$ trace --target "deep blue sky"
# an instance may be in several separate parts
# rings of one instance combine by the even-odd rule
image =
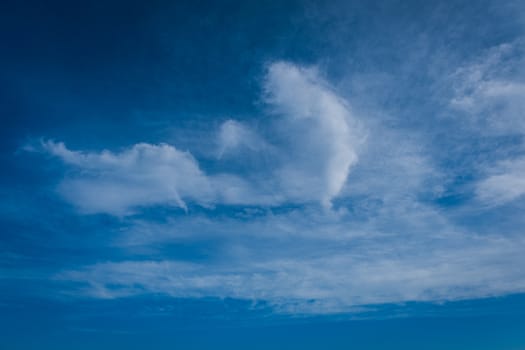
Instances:
[[[525,6],[519,1],[300,1],[10,1],[0,4],[0,349],[143,349],[385,349],[525,349],[525,216]]]

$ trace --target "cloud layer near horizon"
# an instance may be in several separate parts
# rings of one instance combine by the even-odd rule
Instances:
[[[387,234],[375,231],[367,225],[360,225],[353,230],[345,228],[345,221],[326,217],[316,223],[318,227],[298,222],[300,213],[268,218],[247,226],[236,220],[203,223],[202,218],[182,224],[175,222],[155,227],[142,226],[131,240],[119,244],[135,252],[163,244],[189,242],[188,234],[194,239],[223,239],[229,247],[222,249],[214,263],[190,262],[182,260],[134,260],[98,263],[64,271],[54,276],[55,280],[81,283],[72,293],[84,297],[109,299],[149,294],[158,294],[181,298],[217,297],[265,301],[281,312],[312,313],[350,312],[357,306],[414,301],[444,301],[495,296],[525,291],[525,275],[520,268],[525,262],[522,252],[525,247],[525,241],[519,237],[503,238],[497,235],[480,236],[454,231],[452,227],[420,237],[400,232]],[[248,230],[255,244],[242,238]],[[196,229],[207,232],[195,235],[186,231]],[[146,237],[148,228],[153,235]]]

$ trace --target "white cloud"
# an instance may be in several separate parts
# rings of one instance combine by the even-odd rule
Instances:
[[[455,95],[451,102],[452,106],[465,112],[472,117],[475,129],[482,135],[506,137],[516,135],[525,137],[525,58],[524,51],[525,47],[523,39],[519,39],[513,42],[500,45],[489,50],[478,61],[460,68],[453,76]],[[515,153],[523,153],[523,144],[515,141],[514,154],[494,156],[491,162],[481,165],[481,171],[489,175],[475,184],[475,190],[476,198],[486,205],[493,207],[521,198],[525,192],[525,163],[524,158],[516,158]],[[498,149],[488,150],[496,152]],[[484,157],[490,158],[490,154]]]
[[[284,134],[289,153],[284,158],[284,165],[277,172],[284,190],[291,198],[296,198],[320,200],[325,206],[330,206],[332,199],[339,194],[345,183],[351,168],[357,163],[359,146],[364,142],[366,135],[363,128],[351,112],[347,102],[332,91],[326,82],[321,79],[315,70],[299,67],[279,61],[269,67],[265,88],[268,101],[282,117],[279,127],[285,130]]]
[[[313,70],[301,68],[285,63],[275,63],[270,66],[265,84],[265,89],[268,101],[280,115],[273,125],[275,133],[282,135],[273,147],[256,132],[240,122],[228,119],[219,129],[218,157],[239,155],[238,151],[243,148],[267,154],[268,163],[267,169],[245,167],[242,175],[225,173],[206,174],[200,169],[197,161],[188,151],[183,152],[168,144],[155,145],[144,143],[137,144],[120,152],[105,151],[99,152],[78,152],[69,150],[63,143],[45,142],[44,149],[78,170],[76,174],[68,177],[59,185],[60,193],[83,212],[90,213],[104,212],[123,216],[139,207],[158,205],[174,205],[186,209],[188,202],[206,206],[216,204],[274,205],[286,202],[301,203],[316,201],[330,207],[332,199],[340,193],[351,168],[357,161],[357,149],[364,139],[364,132],[349,110],[347,103],[337,96]]]
[[[74,270],[62,271],[55,279],[84,283],[80,293],[95,298],[114,298],[145,294],[163,294],[178,298],[199,297],[229,297],[250,300],[265,300],[281,312],[318,313],[346,312],[359,305],[391,303],[410,301],[441,301],[484,297],[525,291],[525,275],[520,267],[525,263],[525,258],[522,253],[525,243],[522,239],[507,239],[491,237],[459,236],[454,239],[440,240],[433,239],[432,245],[420,250],[423,246],[407,239],[391,241],[379,237],[372,242],[358,241],[358,250],[346,251],[341,249],[320,255],[299,256],[282,258],[258,258],[237,263],[235,259],[226,263],[206,264],[187,263],[175,261],[132,261],[99,263]]]
[[[485,133],[494,134],[500,134],[525,133],[525,120],[524,116],[525,104],[525,82],[524,57],[521,52],[525,46],[523,40],[517,40],[511,43],[507,43],[494,47],[488,51],[477,61],[459,68],[451,77],[454,90],[454,95],[451,101],[451,107],[467,112]]]
[[[476,188],[477,197],[486,204],[493,206],[502,204],[521,198],[525,193],[525,157],[512,160],[508,160],[498,163],[494,168],[491,175],[477,183]]]
[[[49,153],[61,158],[64,162],[77,168],[79,172],[74,176],[68,178],[60,184],[59,191],[68,200],[74,204],[82,211],[88,213],[104,212],[119,215],[123,215],[136,207],[164,204],[171,204],[182,208],[186,208],[185,200],[191,200],[204,205],[212,201],[215,195],[214,190],[209,180],[200,169],[196,161],[189,152],[182,152],[167,144],[153,145],[141,143],[117,153],[105,150],[99,153],[91,152],[76,152],[68,150],[63,143],[49,141],[42,144]]]
[[[439,302],[459,299],[495,296],[525,291],[525,275],[520,267],[525,263],[525,241],[518,235],[499,233],[480,235],[464,231],[448,221],[441,211],[396,192],[389,200],[370,207],[360,201],[352,202],[351,210],[321,211],[314,207],[299,208],[278,214],[263,210],[230,216],[213,217],[191,216],[170,220],[164,224],[143,222],[133,223],[128,231],[121,231],[114,244],[125,251],[155,256],[156,261],[107,262],[64,271],[57,276],[59,280],[83,283],[83,288],[69,292],[95,298],[115,298],[136,295],[158,293],[176,297],[228,297],[269,302],[280,313],[317,313],[352,312],[356,306],[413,301]],[[173,244],[197,244],[217,240],[223,243],[211,249],[205,246],[207,260],[172,261],[172,256],[163,254],[163,247]]]

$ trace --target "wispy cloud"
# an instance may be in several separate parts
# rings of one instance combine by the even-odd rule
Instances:
[[[508,137],[516,135],[523,138],[525,134],[525,72],[524,68],[525,58],[523,39],[518,39],[513,42],[499,45],[488,50],[477,62],[473,62],[458,69],[453,76],[455,95],[451,102],[452,106],[465,112],[471,119],[473,128],[481,135]],[[486,164],[483,169],[485,177],[476,184],[476,197],[485,204],[491,206],[497,206],[520,198],[525,192],[525,184],[523,180],[525,172],[524,164],[525,160],[522,155],[525,149],[522,144],[517,144],[515,154],[508,154],[506,158],[494,157],[492,164]]]
[[[329,252],[317,252],[321,255],[244,259],[240,264],[232,263],[200,264],[175,261],[132,261],[101,263],[63,272],[54,277],[60,280],[80,282],[81,286],[77,293],[96,298],[114,298],[155,293],[187,298],[212,297],[229,297],[251,300],[263,300],[269,302],[280,312],[323,313],[350,311],[354,306],[411,301],[440,301],[484,297],[525,291],[525,275],[519,268],[525,261],[522,253],[525,243],[522,239],[504,239],[496,237],[470,237],[459,235],[454,239],[414,241],[410,239],[387,240],[357,241],[355,250],[345,251],[341,249]]]
[[[522,197],[525,193],[525,157],[516,159],[506,160],[498,163],[492,170],[492,174],[478,183],[476,189],[476,194],[481,201],[492,206],[506,203]]]
[[[236,154],[239,150],[246,149],[257,152],[258,151],[262,151],[268,148],[267,143],[252,129],[240,122],[232,119],[229,119],[222,124],[219,131],[218,140],[218,158],[232,154]]]
[[[500,134],[525,133],[525,125],[523,115],[523,111],[525,107],[525,72],[523,68],[525,61],[525,46],[522,38],[513,42],[502,44],[487,50],[483,56],[476,61],[459,68],[451,76],[455,94],[451,101],[452,106],[465,112],[472,117],[478,128],[485,133],[492,134]]]

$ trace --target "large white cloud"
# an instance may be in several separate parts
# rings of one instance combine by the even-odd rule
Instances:
[[[334,93],[315,71],[280,62],[270,65],[264,85],[268,102],[279,115],[272,125],[274,133],[281,135],[275,139],[277,145],[272,145],[255,131],[238,121],[228,120],[219,129],[217,153],[220,161],[225,155],[238,156],[241,149],[258,152],[267,153],[267,167],[252,169],[247,164],[243,169],[243,175],[224,172],[206,174],[200,169],[197,160],[187,151],[183,152],[171,145],[139,143],[117,153],[107,150],[100,152],[83,152],[71,151],[62,143],[44,142],[44,149],[77,170],[59,185],[60,193],[83,212],[90,213],[103,212],[119,215],[125,215],[140,207],[156,205],[174,205],[186,209],[188,202],[206,206],[218,204],[272,205],[286,203],[319,202],[329,207],[332,199],[340,193],[351,168],[357,161],[357,148],[364,139],[364,133],[345,102]]]
[[[524,111],[525,105],[525,57],[523,53],[525,46],[525,41],[518,39],[518,40],[493,47],[475,61],[458,68],[451,76],[451,81],[454,94],[450,102],[452,107],[467,112],[471,117],[473,122],[472,127],[478,128],[481,133],[492,135],[499,135],[521,133],[525,133]]]

